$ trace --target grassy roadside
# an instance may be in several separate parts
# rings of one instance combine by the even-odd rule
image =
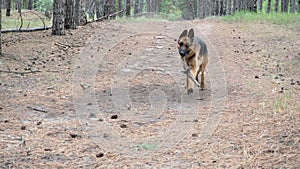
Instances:
[[[230,15],[222,17],[221,16],[221,20],[229,22],[254,22],[269,22],[278,25],[282,25],[290,27],[300,27],[300,14],[298,13],[294,14],[284,13],[269,13],[271,14],[263,13],[258,13],[242,11],[243,12],[238,12],[233,15]]]
[[[27,28],[42,27],[44,26],[43,21],[45,22],[45,26],[51,26],[51,19],[47,18],[41,13],[34,11],[27,10],[23,10],[22,12],[22,16],[23,22],[22,28]],[[5,10],[2,10],[2,29],[18,29],[21,25],[21,18],[18,12],[14,10],[12,12],[11,10],[11,15],[10,17],[6,17],[5,12]]]

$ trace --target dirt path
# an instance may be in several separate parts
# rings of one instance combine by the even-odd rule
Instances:
[[[130,20],[92,24],[68,33],[67,37],[50,37],[43,34],[35,34],[30,38],[24,34],[7,35],[4,39],[8,53],[1,61],[1,70],[11,70],[20,72],[40,70],[41,72],[25,74],[15,73],[1,73],[1,126],[0,163],[2,168],[81,168],[273,168],[297,168],[299,163],[299,116],[299,75],[299,32],[285,29],[270,24],[226,23],[215,20],[209,20],[185,22],[151,21],[137,21]],[[206,76],[206,89],[202,91],[195,90],[193,94],[188,96],[184,94],[185,79],[177,52],[176,40],[181,31],[193,27],[198,35],[209,45],[210,61]]]

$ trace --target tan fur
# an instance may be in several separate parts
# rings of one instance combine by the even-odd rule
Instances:
[[[180,58],[184,60],[185,60],[188,66],[191,70],[191,72],[197,81],[199,82],[198,77],[201,71],[201,77],[200,88],[204,90],[204,84],[205,78],[204,73],[207,65],[209,61],[208,56],[207,48],[205,43],[201,40],[197,38],[196,40],[195,38],[193,29],[190,29],[188,33],[186,29],[183,31],[178,40],[178,50],[181,51],[186,51],[185,55]],[[187,82],[186,86],[187,94],[191,93],[193,92],[194,84],[192,79],[187,76],[186,80]]]

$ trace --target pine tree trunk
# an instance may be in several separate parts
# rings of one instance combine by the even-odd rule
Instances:
[[[275,0],[275,7],[274,8],[276,9],[274,9],[277,14],[278,10],[279,0]]]
[[[226,7],[227,5],[226,10],[226,15],[231,15],[232,13],[232,1],[231,0],[227,0],[227,2]]]
[[[210,0],[205,0],[204,8],[205,10],[205,14],[204,18],[207,17],[211,16],[210,15],[210,10],[209,12],[210,6]]]
[[[262,12],[263,4],[263,0],[258,0],[258,9],[261,13]]]
[[[9,17],[10,16],[11,8],[11,0],[6,0],[6,16]]]
[[[291,0],[290,5],[290,13],[294,14],[295,12],[295,0]]]
[[[22,1],[20,0],[16,0],[16,5],[18,13],[21,13],[22,5]]]
[[[108,9],[108,14],[112,14],[116,12],[116,1],[114,0],[109,0],[108,5],[107,3]],[[115,16],[114,16],[109,19],[115,19]]]
[[[157,12],[160,13],[162,12],[162,0],[157,0]]]
[[[52,33],[54,35],[65,35],[65,0],[54,0],[53,5],[53,16]]]
[[[220,16],[226,15],[226,9],[225,0],[220,0],[220,8],[219,6],[220,10]]]
[[[284,12],[288,12],[289,0],[285,0],[284,8]]]
[[[122,0],[118,0],[118,11],[121,11],[123,9],[122,4]],[[123,12],[121,12],[120,14],[119,12],[119,17],[123,17]]]
[[[76,25],[80,25],[80,13],[81,15],[80,9],[82,5],[81,4],[81,0],[75,0],[75,12],[74,16],[75,22]]]
[[[298,11],[300,14],[300,0],[298,0]]]
[[[95,0],[95,4],[96,16],[97,19],[102,17],[103,16],[101,12],[101,5],[100,0]]]
[[[135,0],[134,3],[134,16],[136,16],[139,12],[139,0]]]
[[[147,6],[147,10],[146,13],[147,11],[146,16],[151,16],[151,0],[146,0]]]
[[[219,0],[216,0],[215,3],[214,10],[215,12],[214,11],[215,16],[218,16],[219,14]]]
[[[130,12],[131,8],[130,0],[126,0],[126,16],[129,17],[130,16]]]
[[[271,7],[271,0],[268,0],[267,9],[267,11],[265,12],[270,13]]]
[[[198,6],[199,10],[198,11],[199,19],[201,19],[205,18],[205,12],[204,8],[205,10],[204,6],[205,4],[204,0],[199,0],[198,2]]]
[[[141,14],[143,12],[144,4],[144,0],[138,0],[140,1],[139,6],[139,10]]]
[[[151,7],[152,5],[151,12],[153,12],[154,15],[156,12],[157,6],[156,1],[158,0],[152,0],[152,4]]]
[[[2,0],[0,0],[0,58],[2,55],[2,44],[1,46],[2,42],[1,30],[2,28]]]
[[[75,0],[66,0],[65,11],[65,28],[68,29],[76,29],[75,14]]]
[[[28,10],[32,10],[32,6],[33,2],[32,0],[28,0],[27,8]]]

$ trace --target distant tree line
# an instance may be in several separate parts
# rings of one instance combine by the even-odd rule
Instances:
[[[1,0],[3,8],[6,8],[6,16],[10,16],[10,12],[12,8],[18,10],[21,14],[21,9],[36,10],[42,11],[49,14],[49,17],[53,16],[52,34],[57,35],[63,35],[65,29],[75,29],[77,26],[85,24],[89,20],[98,21],[108,19],[115,19],[116,17],[131,16],[138,16],[143,15],[148,16],[152,16],[160,14],[165,15],[175,15],[181,18],[189,20],[192,19],[205,18],[211,16],[231,15],[239,11],[264,12],[268,13],[273,12],[286,12],[293,13],[300,12],[300,0]]]

